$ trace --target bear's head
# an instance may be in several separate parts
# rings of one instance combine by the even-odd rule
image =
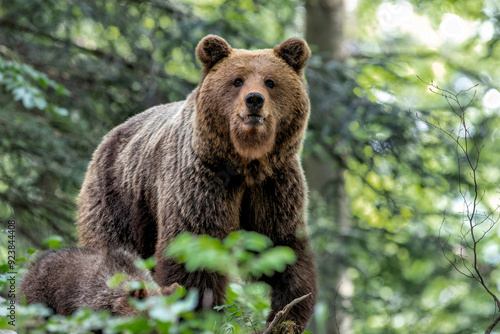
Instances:
[[[272,49],[250,51],[231,48],[225,40],[217,36],[209,35],[202,39],[196,48],[196,55],[203,65],[202,79],[196,95],[196,115],[195,136],[199,137],[195,148],[207,150],[214,154],[220,154],[227,157],[234,153],[240,158],[238,162],[245,161],[260,160],[275,154],[285,154],[289,151],[296,153],[302,143],[309,113],[309,102],[303,78],[302,71],[310,56],[310,50],[303,40],[296,38],[289,39]]]

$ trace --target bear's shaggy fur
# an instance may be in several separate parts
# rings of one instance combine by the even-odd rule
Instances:
[[[195,53],[203,66],[201,84],[183,101],[154,107],[130,119],[107,134],[95,152],[78,199],[78,237],[81,246],[103,248],[126,247],[146,258],[154,254],[158,260],[154,277],[164,287],[176,282],[188,288],[197,287],[204,305],[219,305],[223,303],[227,278],[209,271],[187,272],[182,264],[163,258],[163,252],[170,239],[185,231],[221,238],[238,229],[252,230],[268,236],[277,245],[289,246],[296,252],[298,261],[283,272],[263,279],[272,286],[272,311],[267,320],[272,320],[277,312],[294,299],[310,292],[314,295],[294,307],[288,317],[303,330],[312,315],[316,296],[316,268],[306,231],[307,189],[298,153],[302,145],[309,114],[309,101],[301,73],[311,53],[305,42],[293,37],[272,49],[252,51],[233,49],[221,37],[210,35],[200,41]]]
[[[41,303],[53,309],[56,314],[69,315],[79,308],[86,307],[96,310],[110,310],[111,314],[122,315],[131,315],[139,313],[127,302],[129,298],[143,299],[148,296],[157,294],[168,295],[174,292],[179,284],[173,284],[168,287],[161,288],[156,285],[149,271],[139,269],[133,264],[137,257],[124,249],[108,250],[99,250],[84,248],[69,248],[56,251],[49,251],[40,256],[30,267],[23,279],[20,287],[21,295],[25,296],[28,304]],[[126,274],[125,281],[115,288],[109,287],[108,282],[116,274]],[[128,291],[125,289],[127,282],[139,281],[144,283],[145,287]]]

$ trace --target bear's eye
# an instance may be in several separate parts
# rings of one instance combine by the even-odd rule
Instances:
[[[266,86],[270,88],[272,88],[276,85],[275,84],[273,80],[266,80],[265,83]]]
[[[238,78],[234,80],[234,83],[233,83],[235,87],[241,87],[243,84],[243,80],[240,78]]]

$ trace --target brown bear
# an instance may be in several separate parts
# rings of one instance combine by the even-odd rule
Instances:
[[[187,272],[184,266],[170,259],[164,259],[163,252],[170,239],[185,231],[221,238],[238,229],[254,231],[268,236],[275,244],[292,247],[298,257],[296,263],[270,277],[261,278],[272,287],[272,308],[267,321],[294,299],[310,292],[312,296],[294,307],[288,316],[303,331],[311,317],[316,299],[316,268],[306,229],[307,188],[298,153],[302,146],[310,110],[308,97],[303,77],[303,69],[310,56],[310,50],[303,40],[294,37],[271,49],[253,51],[234,49],[222,38],[209,34],[197,45],[196,54],[203,66],[200,85],[183,101],[154,107],[130,119],[107,134],[95,152],[78,198],[77,228],[80,245],[88,247],[128,247],[145,258],[154,254],[158,260],[154,276],[159,285],[168,286],[176,281],[187,288],[197,287],[203,304],[218,305],[223,304],[227,278],[216,273],[204,271]]]
[[[138,269],[133,262],[138,258],[128,251],[121,249],[109,249],[69,248],[56,251],[49,251],[41,255],[29,268],[21,283],[20,289],[21,295],[25,296],[28,304],[41,303],[51,308],[55,313],[63,315],[70,315],[79,308],[86,307],[95,310],[107,310],[116,315],[133,315],[138,313],[128,302],[129,298],[142,299],[150,295],[171,295],[179,285],[174,283],[168,287],[161,288],[156,285],[149,271]],[[109,281],[116,274],[125,274],[124,281],[114,288],[109,285]],[[133,281],[141,281],[145,287],[131,290],[126,289],[127,283]]]

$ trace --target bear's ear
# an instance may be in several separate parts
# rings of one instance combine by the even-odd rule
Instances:
[[[196,49],[196,56],[201,62],[205,70],[209,69],[214,66],[217,62],[226,57],[230,54],[232,50],[228,43],[222,38],[218,36],[214,35],[206,35],[199,43]]]
[[[277,56],[281,58],[292,67],[295,71],[300,72],[307,62],[310,56],[310,50],[306,42],[301,39],[297,38],[290,38],[274,48],[274,52]]]

